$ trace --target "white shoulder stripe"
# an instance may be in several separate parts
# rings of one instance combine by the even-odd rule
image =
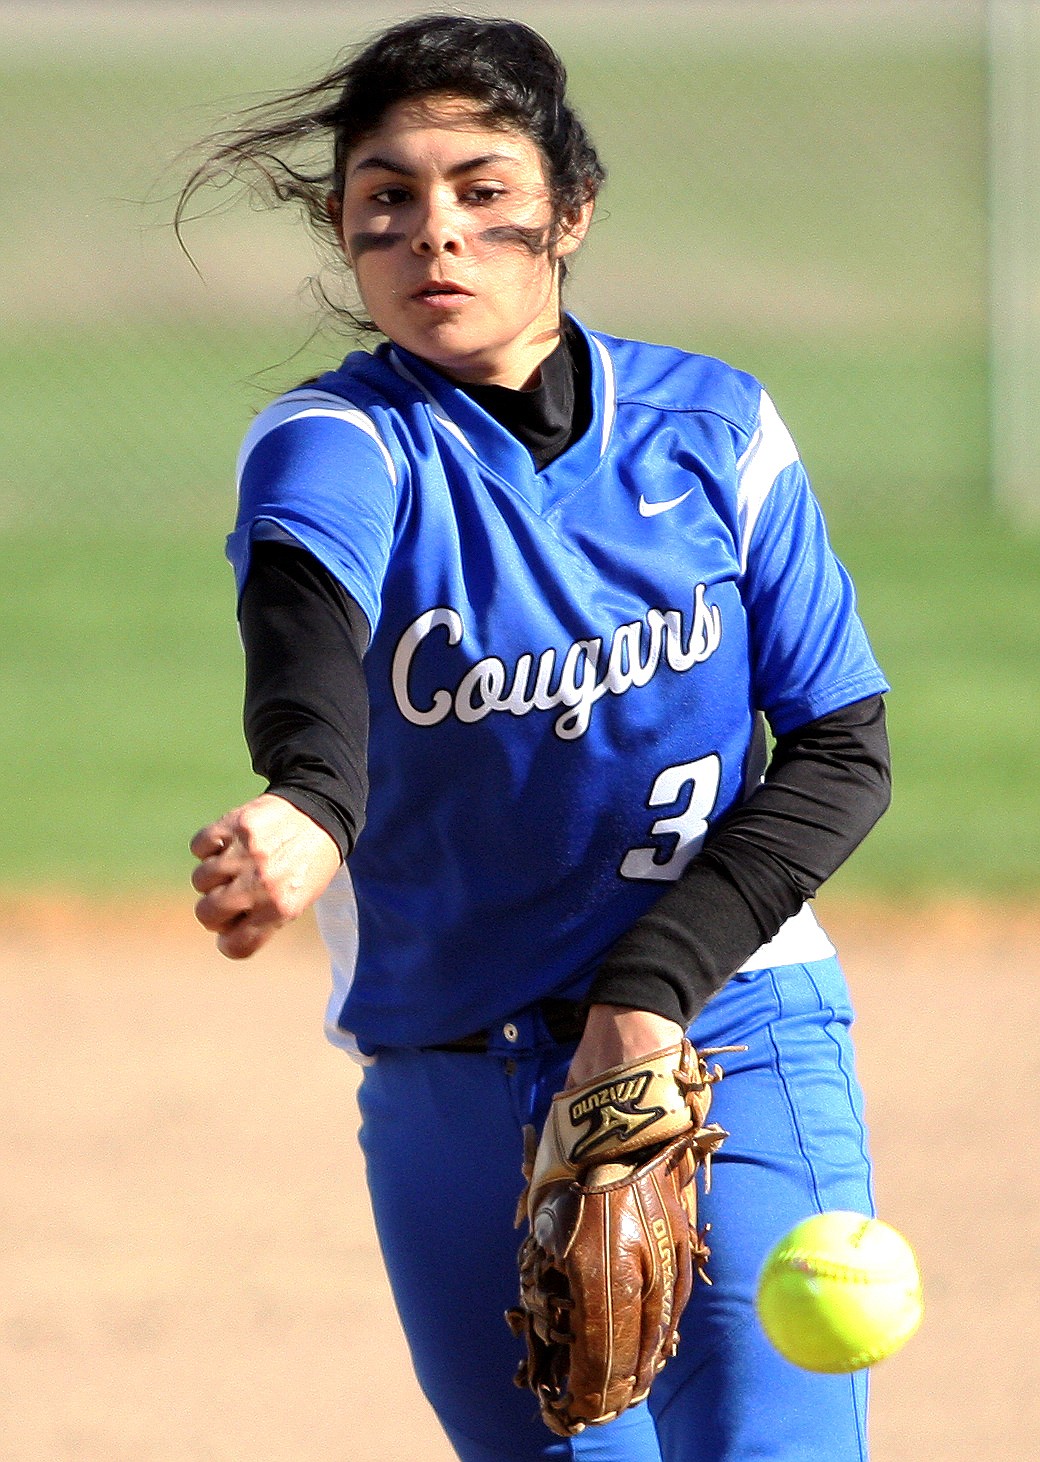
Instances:
[[[293,393],[265,409],[254,421],[245,436],[238,458],[238,477],[240,481],[248,457],[264,437],[278,427],[292,421],[312,417],[321,417],[338,419],[362,431],[374,441],[379,449],[392,483],[396,486],[398,478],[393,459],[374,422],[366,413],[334,393],[306,389]]]
[[[741,572],[746,571],[750,542],[759,515],[778,474],[798,460],[797,448],[767,393],[763,390],[760,400],[759,423],[746,450],[737,461],[737,513],[740,536]]]
[[[604,391],[602,407],[603,420],[600,447],[600,458],[606,453],[616,411],[616,380],[613,362],[606,348],[598,338],[590,336],[598,351],[604,372]]]

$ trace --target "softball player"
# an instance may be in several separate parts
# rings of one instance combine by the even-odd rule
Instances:
[[[700,1462],[760,1458],[861,1462],[865,1455],[865,1379],[800,1373],[769,1349],[753,1316],[754,1275],[771,1242],[811,1211],[872,1208],[866,1140],[848,1033],[852,1013],[834,950],[807,902],[888,804],[885,689],[793,441],[761,385],[717,360],[608,336],[561,312],[564,265],[586,235],[604,170],[565,96],[563,66],[540,37],[516,22],[427,15],[393,28],[319,82],[246,119],[188,185],[254,163],[278,195],[301,198],[318,228],[331,228],[382,343],[276,401],[252,423],[239,458],[239,518],[229,539],[246,661],[246,737],[269,790],[195,834],[197,916],[229,957],[247,957],[280,926],[314,903],[334,970],[328,1033],[364,1062],[361,1136],[379,1239],[418,1376],[460,1458],[481,1462],[580,1457],[610,1462]],[[530,1396],[509,1384],[520,1352],[501,1315],[516,1300],[516,1209],[524,1123],[540,1126],[555,1091],[674,1041],[686,1028],[697,1046],[735,1045],[712,1113],[729,1131],[704,1208],[712,1227],[711,1289],[698,1285],[682,1324],[688,1337],[643,1404],[572,1438],[551,1435]],[[318,132],[330,141],[328,173],[315,178],[287,161],[292,145]]]

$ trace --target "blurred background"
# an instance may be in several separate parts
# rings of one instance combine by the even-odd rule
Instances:
[[[1012,500],[995,484],[994,360],[1022,310],[1010,309],[995,344],[990,213],[1012,235],[1024,164],[992,141],[1029,110],[1013,94],[1016,50],[1006,42],[1035,4],[872,0],[625,3],[472,4],[470,9],[531,19],[564,53],[575,95],[610,170],[601,210],[570,284],[570,307],[594,326],[720,355],[762,378],[798,440],[889,679],[897,781],[893,810],[834,887],[901,897],[968,888],[990,896],[1035,891],[1040,863],[1040,799],[1035,733],[1040,717],[1040,482]],[[179,249],[170,224],[175,197],[191,163],[184,152],[238,108],[320,73],[338,51],[423,5],[300,4],[0,4],[0,106],[2,113],[0,572],[0,749],[6,785],[0,836],[0,883],[98,891],[183,885],[189,832],[254,789],[238,725],[241,671],[223,538],[233,518],[233,460],[247,420],[274,394],[355,347],[324,320],[308,280],[327,269],[292,210],[270,216],[228,190],[205,195]],[[994,17],[1003,13],[1002,121],[994,128]],[[1032,429],[1037,404],[1035,369],[1017,410]]]
[[[332,279],[296,215],[259,212],[231,189],[204,195],[179,247],[170,220],[196,143],[241,108],[324,72],[338,52],[429,4],[0,3],[0,1056],[0,1454],[26,1462],[273,1462],[448,1460],[448,1447],[412,1380],[367,1209],[352,1096],[358,1070],[320,1040],[326,965],[306,920],[245,966],[227,966],[192,919],[187,840],[196,827],[255,791],[240,727],[242,667],[223,540],[232,523],[234,458],[248,421],[274,395],[356,347],[324,319],[310,280]],[[1011,1462],[1040,1453],[1040,1381],[1035,1312],[1040,1250],[1036,1035],[1040,939],[1040,469],[1040,6],[1033,0],[557,0],[469,0],[468,10],[526,18],[558,45],[610,176],[589,242],[572,270],[569,305],[591,325],[720,355],[763,379],[799,443],[887,676],[896,779],[893,809],[820,897],[851,981],[882,1215],[909,1235],[922,1260],[928,1311],[920,1337],[872,1376],[876,1462]]]

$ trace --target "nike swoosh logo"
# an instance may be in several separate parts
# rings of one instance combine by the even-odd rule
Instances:
[[[641,494],[638,501],[638,510],[643,517],[651,517],[667,511],[679,505],[689,497],[695,489],[691,488],[677,497],[668,500],[658,501],[649,501]]]

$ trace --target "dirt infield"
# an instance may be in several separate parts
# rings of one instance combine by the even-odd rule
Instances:
[[[354,1067],[321,1040],[325,966],[310,926],[282,935],[280,946],[241,966],[221,961],[185,909],[139,915],[131,925],[109,913],[51,902],[6,900],[0,954],[0,1058],[2,1065],[0,1304],[0,1453],[19,1462],[375,1462],[447,1462],[452,1455],[412,1381],[371,1228],[355,1139]],[[859,1012],[858,1043],[877,1164],[879,1211],[916,1243],[926,1280],[927,1318],[915,1341],[874,1373],[873,1462],[1009,1462],[1040,1454],[1037,1281],[1040,1276],[1040,1171],[1035,1154],[1040,998],[1040,914],[956,906],[883,914],[822,901],[826,924],[839,941]]]

